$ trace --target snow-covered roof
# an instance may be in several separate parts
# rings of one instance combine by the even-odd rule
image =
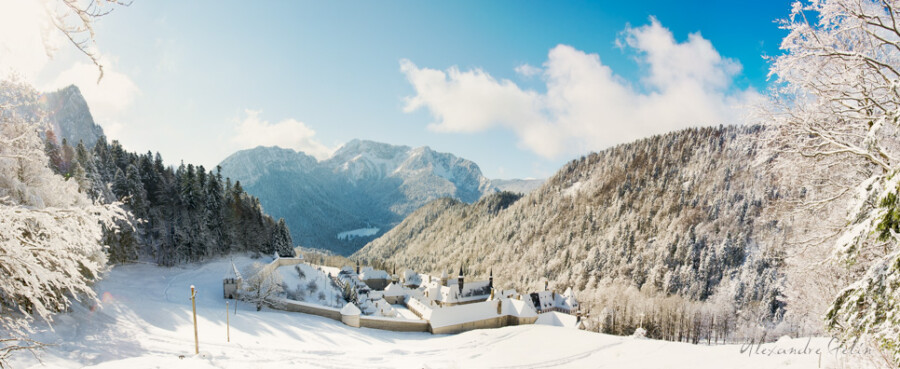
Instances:
[[[400,284],[392,283],[387,286],[383,292],[383,296],[403,296],[408,294],[408,290],[399,285]]]
[[[353,316],[354,315],[360,315],[361,311],[356,305],[352,303],[347,303],[339,312],[343,315]]]
[[[546,312],[538,315],[538,319],[534,323],[538,324],[556,326],[568,328],[577,328],[577,317],[573,315],[561,313],[553,311],[554,312]]]
[[[457,305],[435,309],[431,313],[429,320],[432,327],[442,327],[494,318],[499,316],[506,315],[521,317],[534,317],[536,314],[533,309],[529,308],[527,304],[518,300],[502,299],[469,304]],[[498,315],[498,304],[500,304],[500,311]]]
[[[361,271],[359,278],[363,280],[379,279],[383,279],[387,280],[390,279],[389,274],[385,271],[381,270],[377,270],[370,267],[364,267]]]
[[[516,290],[514,289],[509,289],[505,290],[501,290],[499,297],[513,298],[514,297],[518,294]]]
[[[408,269],[403,272],[403,277],[405,284],[410,285],[421,285],[423,280],[421,275],[411,270]]]

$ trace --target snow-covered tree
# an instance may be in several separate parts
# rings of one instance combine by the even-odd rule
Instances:
[[[900,311],[900,283],[896,280],[900,270],[900,219],[896,202],[900,173],[900,37],[898,23],[900,0],[819,0],[794,3],[790,16],[782,25],[789,33],[782,42],[783,55],[773,58],[771,73],[777,77],[776,105],[771,115],[782,126],[785,148],[819,161],[819,167],[828,172],[826,180],[838,186],[834,197],[820,199],[825,203],[846,193],[856,194],[856,201],[850,212],[848,222],[834,244],[836,258],[850,265],[864,264],[869,270],[839,294],[827,315],[828,325],[850,341],[869,334],[900,363],[900,315],[890,313]]]
[[[43,130],[39,117],[20,115],[13,104],[0,107],[0,333],[0,337],[21,337],[35,318],[51,322],[53,313],[65,310],[74,300],[94,300],[96,295],[90,284],[100,277],[106,265],[106,255],[100,242],[103,235],[103,227],[114,227],[115,220],[125,216],[118,204],[97,205],[79,190],[79,184],[56,174],[47,166],[50,162],[44,150],[45,146],[39,134]],[[5,94],[14,94],[17,99],[3,99],[26,104],[33,104],[38,94],[28,85],[20,82],[6,83]],[[34,344],[15,339],[0,339],[0,365],[8,353]]]
[[[241,273],[245,276],[243,287],[245,291],[240,295],[243,300],[255,303],[258,312],[261,309],[264,303],[267,298],[272,297],[283,292],[282,280],[280,275],[273,270],[266,268],[262,263],[254,262]]]

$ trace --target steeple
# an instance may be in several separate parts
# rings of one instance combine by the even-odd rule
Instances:
[[[464,289],[463,291],[464,283],[463,270],[462,263],[461,265],[458,277],[458,286],[460,294],[460,296],[462,296]]]
[[[493,288],[493,278],[492,269],[491,267],[489,277],[489,281],[488,288]]]

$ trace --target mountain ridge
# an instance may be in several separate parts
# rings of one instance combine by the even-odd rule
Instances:
[[[429,201],[446,196],[457,198],[465,202],[474,202],[486,194],[495,192],[490,180],[484,177],[476,163],[452,154],[437,152],[427,146],[415,147],[389,144],[366,140],[354,139],[341,147],[329,158],[318,160],[297,150],[261,146],[236,152],[221,162],[223,175],[241,183],[246,191],[259,197],[262,205],[268,212],[284,218],[301,245],[329,250],[346,255],[353,252],[376,236],[382,234],[400,222],[404,217]],[[355,237],[338,237],[355,230],[379,228],[375,234]]]

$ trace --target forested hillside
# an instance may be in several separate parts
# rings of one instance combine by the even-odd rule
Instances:
[[[124,209],[128,210],[134,227],[123,226],[116,230],[105,232],[104,242],[108,245],[109,262],[122,262],[149,259],[163,265],[200,260],[207,257],[237,251],[292,254],[293,246],[290,233],[283,220],[276,221],[264,213],[257,198],[247,194],[239,184],[223,178],[219,170],[212,171],[200,166],[182,164],[177,168],[165,165],[159,153],[138,154],[127,152],[117,141],[107,142],[100,127],[95,124],[87,106],[77,87],[72,86],[47,94],[43,100],[27,97],[38,93],[29,87],[6,81],[0,84],[0,104],[8,104],[15,113],[31,120],[44,122],[48,128],[43,132],[44,147],[51,169],[68,180],[77,182],[80,191],[88,194],[91,199],[103,203],[122,202]]]
[[[47,135],[46,151],[51,161],[51,167],[60,174],[77,182],[81,190],[86,192],[94,199],[104,202],[121,201],[134,217],[135,232],[125,227],[120,231],[107,234],[110,262],[134,261],[146,255],[162,265],[201,260],[208,257],[238,251],[251,251],[269,254],[276,252],[285,255],[293,255],[291,236],[283,219],[277,222],[263,212],[258,199],[247,194],[238,182],[233,184],[229,179],[223,179],[220,171],[209,171],[202,166],[182,163],[178,168],[164,166],[161,154],[136,154],[125,151],[117,141],[107,143],[104,137],[99,138],[92,150],[79,143],[73,150],[66,141],[60,146],[54,143],[52,133]]]
[[[353,255],[367,260],[386,259],[390,263],[435,273],[458,269],[461,264],[481,278],[492,268],[497,286],[527,290],[542,289],[544,279],[559,292],[572,285],[591,310],[594,329],[630,334],[643,312],[651,335],[667,338],[695,329],[727,331],[776,324],[784,312],[782,282],[784,225],[771,213],[784,194],[764,164],[776,156],[761,151],[763,128],[756,126],[688,129],[619,146],[572,161],[538,189],[522,198],[508,193],[497,194],[470,205],[448,199],[434,201],[407,218],[402,224]]]

